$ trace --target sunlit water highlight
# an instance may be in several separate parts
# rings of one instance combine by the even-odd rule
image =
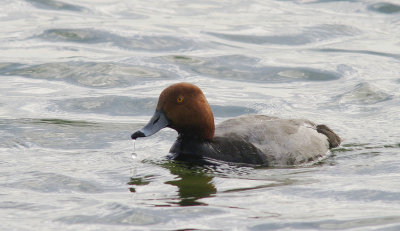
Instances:
[[[103,1],[3,0],[0,15],[0,152],[0,230],[245,230],[400,230],[400,99],[400,2],[393,0],[344,1],[336,0],[240,1]],[[174,130],[166,129],[150,137],[132,142],[129,136],[149,120],[156,106],[159,93],[168,85],[179,81],[193,82],[203,89],[215,115],[216,122],[244,114],[266,114],[289,118],[305,118],[328,125],[344,138],[343,146],[333,150],[330,157],[314,165],[283,168],[252,168],[227,165],[198,166],[166,159],[169,149],[176,137]]]

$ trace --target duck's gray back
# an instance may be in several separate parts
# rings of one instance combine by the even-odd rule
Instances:
[[[328,137],[322,134],[317,131],[317,125],[308,120],[302,119],[282,119],[275,117],[260,115],[246,115],[224,121],[216,127],[216,131],[215,136],[238,138],[251,143],[259,149],[266,155],[271,166],[295,165],[317,160],[329,153],[329,146]]]

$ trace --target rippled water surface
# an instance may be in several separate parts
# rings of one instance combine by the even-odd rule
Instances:
[[[223,230],[400,230],[400,2],[395,0],[371,0],[193,1],[105,1],[2,0],[0,13],[0,230],[178,230],[182,229]],[[328,125],[344,138],[342,146],[335,149],[330,157],[315,165],[289,168],[254,168],[224,165],[218,166],[194,166],[164,158],[176,137],[176,131],[166,129],[148,138],[131,141],[130,134],[145,124],[154,111],[159,93],[168,85],[182,81],[194,83],[203,89],[213,109],[217,123],[228,118],[244,114],[266,114],[290,118],[305,118]]]

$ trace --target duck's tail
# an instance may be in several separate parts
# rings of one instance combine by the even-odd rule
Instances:
[[[341,142],[342,141],[340,137],[327,126],[325,125],[317,125],[317,132],[321,133],[328,137],[329,144],[329,148],[333,148],[339,146]]]

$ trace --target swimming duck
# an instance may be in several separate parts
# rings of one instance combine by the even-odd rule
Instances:
[[[262,115],[246,115],[226,120],[215,128],[213,113],[201,89],[191,83],[176,83],[163,90],[159,97],[158,103],[154,114],[148,123],[141,129],[132,134],[131,139],[150,136],[163,128],[168,127],[178,131],[178,137],[169,152],[176,158],[190,159],[215,160],[252,165],[275,166],[297,165],[318,160],[329,153],[329,149],[340,145],[342,139],[325,125],[318,125],[308,120],[302,119],[282,119],[277,117]]]

